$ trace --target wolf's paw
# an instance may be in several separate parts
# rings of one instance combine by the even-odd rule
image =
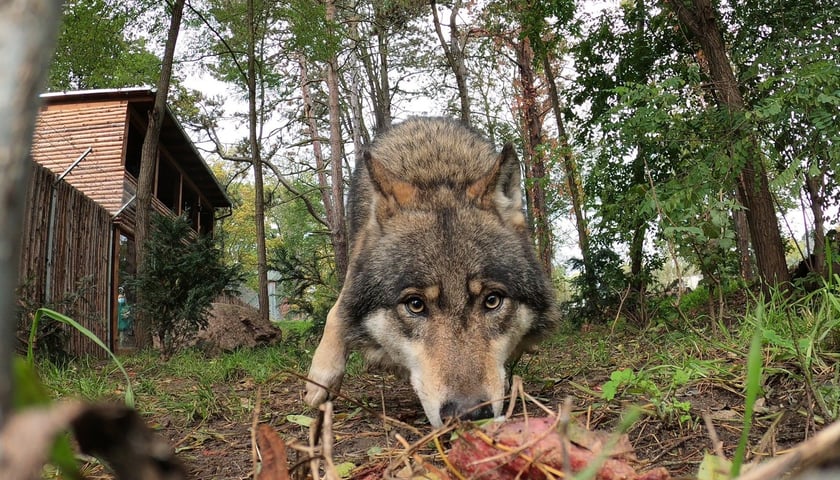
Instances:
[[[323,403],[327,400],[329,394],[328,390],[321,387],[312,383],[307,383],[306,388],[305,402],[312,407],[316,407]]]
[[[344,369],[335,369],[325,370],[312,367],[307,378],[311,381],[306,382],[306,394],[304,399],[307,404],[313,407],[317,407],[328,399],[330,390],[335,391],[340,388],[344,373]]]

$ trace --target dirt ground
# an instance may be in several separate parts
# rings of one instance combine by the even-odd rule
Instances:
[[[342,391],[344,397],[336,400],[333,430],[335,437],[333,457],[336,463],[351,462],[358,467],[394,460],[404,449],[396,439],[398,434],[411,444],[430,429],[419,402],[406,382],[385,374],[363,373],[347,376]],[[744,401],[738,381],[711,380],[695,382],[675,395],[681,400],[691,402],[690,421],[647,414],[627,432],[641,463],[640,470],[656,467],[666,467],[674,478],[696,478],[698,466],[705,452],[712,452],[710,435],[702,419],[704,414],[710,418],[727,458],[733,456],[741,431]],[[195,479],[244,479],[251,477],[254,464],[250,421],[216,417],[188,424],[173,416],[162,415],[148,419],[175,448]],[[814,409],[802,383],[789,380],[790,376],[770,376],[766,380],[765,396],[759,403],[750,436],[749,460],[758,460],[784,450],[800,442],[815,429]],[[587,428],[614,431],[624,406],[613,402],[607,403],[597,398],[602,384],[607,381],[615,365],[589,366],[576,373],[557,372],[551,380],[525,380],[525,390],[547,406],[557,407],[568,397],[572,397],[574,414]],[[259,402],[258,421],[273,426],[285,441],[305,444],[308,440],[308,429],[290,420],[289,415],[315,415],[302,402],[303,383],[289,372],[259,389],[247,378],[238,379],[235,389],[241,402]],[[538,355],[547,364],[568,365],[569,349],[548,348]],[[437,457],[432,445],[419,450],[422,456],[432,462]],[[377,414],[384,414],[408,426],[384,422]],[[642,400],[637,404],[647,411],[655,411],[654,406]],[[290,452],[290,463],[303,460]],[[529,415],[543,415],[529,406]],[[522,415],[521,406],[515,415]]]

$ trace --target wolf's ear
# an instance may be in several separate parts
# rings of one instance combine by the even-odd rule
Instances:
[[[493,167],[486,175],[469,186],[467,190],[468,197],[477,201],[486,208],[495,208],[506,222],[518,227],[525,227],[525,219],[522,208],[521,172],[519,162],[512,144],[507,142],[498,156]]]
[[[377,216],[391,216],[399,209],[408,205],[416,201],[418,194],[418,189],[413,185],[404,181],[385,168],[380,161],[373,157],[368,150],[363,155],[364,162],[372,184],[377,197]]]

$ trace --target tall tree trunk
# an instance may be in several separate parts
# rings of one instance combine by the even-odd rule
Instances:
[[[388,49],[389,28],[387,24],[387,16],[383,14],[382,10],[383,6],[377,2],[374,2],[375,16],[374,20],[377,25],[377,57],[379,61],[378,72],[379,71],[376,94],[378,108],[375,109],[377,131],[384,131],[390,128],[392,122],[391,105],[391,90],[389,78],[389,47]]]
[[[826,275],[826,252],[825,229],[825,219],[823,207],[824,203],[823,190],[824,192],[824,175],[822,173],[815,175],[806,174],[805,183],[814,220],[814,265],[812,265],[812,269],[821,275]],[[834,263],[838,259],[832,259]]]
[[[39,103],[38,94],[42,91],[55,44],[58,26],[62,11],[62,3],[51,0],[29,0],[25,1],[0,2],[0,113],[0,180],[0,431],[8,419],[13,403],[14,376],[12,367],[16,337],[15,333],[17,305],[14,292],[18,282],[18,266],[20,259],[21,228],[31,162],[29,155]]]
[[[573,154],[563,119],[556,80],[548,53],[547,48],[541,48],[541,57],[549,90],[549,96],[554,116],[556,120],[558,131],[560,152],[566,178],[566,185],[576,222],[576,227],[584,270],[582,274],[588,283],[593,278],[594,274],[589,243],[589,230],[588,223],[583,210],[583,192],[577,163]]]
[[[439,39],[447,61],[455,76],[460,105],[460,119],[466,125],[471,125],[471,111],[467,80],[468,73],[465,62],[465,50],[469,32],[462,32],[458,27],[457,16],[461,6],[461,0],[455,0],[450,12],[450,37],[448,42],[444,37],[435,0],[430,1],[435,30]]]
[[[631,303],[635,308],[640,325],[647,325],[647,316],[645,296],[646,288],[646,279],[644,273],[644,242],[648,229],[648,222],[639,215],[633,215],[632,236],[629,254],[631,263],[630,280],[630,291],[633,296]],[[632,163],[632,185],[644,185],[646,181],[646,152],[642,144],[637,146],[637,153]]]
[[[254,0],[247,0],[248,41],[247,83],[249,107],[249,141],[254,175],[255,217],[257,260],[259,314],[263,321],[270,321],[268,286],[265,222],[265,204],[263,170],[261,154],[261,146],[258,134],[256,68],[256,31],[254,5]]]
[[[153,108],[148,117],[148,124],[141,151],[140,168],[136,198],[135,243],[137,275],[142,275],[145,268],[145,244],[149,236],[151,210],[156,166],[158,162],[160,135],[165,116],[168,93],[172,75],[173,58],[181,23],[185,0],[175,0],[171,7],[171,18]],[[136,343],[138,347],[146,347],[150,345],[152,336],[151,319],[138,310],[135,320]],[[144,294],[140,290],[136,294],[139,303],[143,301]]]
[[[350,103],[350,119],[354,149],[354,153],[355,165],[361,165],[365,141],[363,135],[365,129],[364,124],[364,114],[361,102],[361,86],[365,68],[364,61],[361,57],[364,53],[364,49],[361,48],[362,43],[359,37],[358,22],[352,21],[350,24],[350,34],[357,46],[352,52],[350,66],[351,70],[350,81],[350,85],[345,87],[349,91]],[[387,116],[390,126],[390,105]],[[377,125],[380,125],[380,120],[377,115]]]
[[[301,75],[301,86],[304,114],[307,124],[307,128],[309,136],[312,142],[316,168],[316,177],[318,182],[320,195],[324,207],[327,226],[331,228],[335,221],[333,217],[334,211],[332,204],[331,189],[327,178],[326,169],[322,148],[320,135],[318,131],[316,120],[314,116],[314,106],[309,86],[308,70],[305,58],[301,54],[299,60]]]
[[[343,140],[341,134],[341,120],[339,94],[338,69],[338,60],[334,53],[327,63],[327,84],[329,100],[330,138],[331,178],[331,184],[332,206],[334,210],[333,221],[331,225],[331,235],[335,258],[336,274],[339,284],[343,285],[348,265],[348,245],[346,231],[344,199],[343,156]],[[326,17],[328,25],[332,25],[335,21],[336,10],[334,0],[326,0]]]
[[[533,68],[534,54],[527,37],[514,45],[521,84],[520,109],[526,133],[524,155],[526,186],[526,197],[536,239],[537,253],[545,271],[550,275],[552,271],[553,252],[550,226],[548,216],[545,187],[549,182],[543,154],[538,151],[538,146],[543,143],[542,130],[542,122],[538,106],[535,76]]]
[[[751,132],[744,132],[748,142],[752,145],[744,161],[744,165],[738,177],[737,188],[746,208],[747,221],[763,287],[767,292],[767,287],[784,283],[790,280],[784,254],[784,249],[768,180],[756,141]],[[681,23],[685,25],[701,46],[708,62],[710,76],[713,82],[717,100],[733,114],[745,110],[745,105],[724,44],[723,36],[717,25],[719,16],[709,0],[693,0],[693,5],[689,5],[683,0],[674,0],[668,3],[675,12]]]
[[[736,238],[736,248],[739,260],[739,272],[742,278],[748,282],[752,281],[754,277],[752,256],[750,248],[750,231],[745,210],[735,209],[732,214],[733,221]],[[734,196],[740,205],[745,205],[745,201],[742,198],[737,188]]]
[[[361,38],[359,34],[356,21],[351,22],[351,33],[358,52],[357,58],[363,65],[370,94],[370,98],[375,120],[374,131],[380,132],[389,129],[392,123],[391,104],[391,88],[388,74],[389,60],[388,38],[390,30],[387,17],[383,12],[382,7],[378,2],[374,2],[374,23],[377,41],[376,64],[371,60],[373,57],[366,39]]]

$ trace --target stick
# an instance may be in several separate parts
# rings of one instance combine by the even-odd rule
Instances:
[[[759,465],[739,476],[736,480],[770,480],[779,478],[795,469],[803,470],[816,465],[827,459],[837,458],[840,453],[840,420],[830,425],[809,439],[801,443],[790,451],[789,453]]]

